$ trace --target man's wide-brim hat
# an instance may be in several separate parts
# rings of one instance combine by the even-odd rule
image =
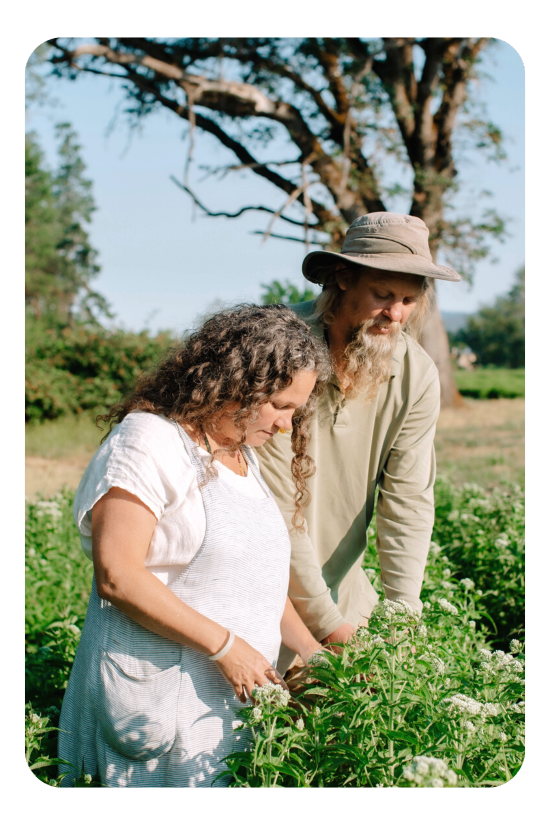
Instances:
[[[324,251],[313,251],[305,257],[302,266],[303,276],[311,282],[325,285],[335,281],[334,271],[331,275],[330,265],[340,262],[347,262],[390,272],[410,274],[451,281],[461,281],[461,276],[451,268],[434,264],[428,244],[429,231],[425,223],[420,219],[413,216],[386,212],[376,212],[357,218],[350,226],[340,253]]]

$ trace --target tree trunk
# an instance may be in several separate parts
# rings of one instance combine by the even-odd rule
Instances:
[[[420,343],[436,364],[439,374],[441,390],[441,408],[460,407],[465,404],[458,390],[453,377],[448,338],[436,300],[431,314],[423,330]]]

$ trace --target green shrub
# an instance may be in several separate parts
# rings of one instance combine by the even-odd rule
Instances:
[[[119,400],[122,395],[132,389],[140,372],[150,369],[166,351],[172,340],[165,332],[152,338],[146,331],[138,334],[117,330],[108,330],[80,325],[57,331],[52,329],[44,330],[40,336],[31,333],[28,337],[26,360],[26,421],[38,421],[81,412],[85,410],[107,409]]]
[[[488,787],[502,784],[516,774],[522,764],[525,740],[524,711],[524,660],[521,643],[514,641],[509,653],[484,649],[481,635],[475,629],[478,614],[471,581],[465,580],[451,603],[445,596],[424,601],[423,617],[403,602],[382,601],[371,615],[368,628],[359,628],[355,641],[345,645],[340,656],[327,652],[315,655],[313,666],[305,670],[293,698],[277,684],[255,690],[256,706],[241,709],[242,725],[237,734],[250,737],[247,749],[225,757],[233,787]]]
[[[459,370],[455,371],[454,375],[457,387],[463,396],[484,399],[525,397],[525,369],[479,368],[473,371]]]
[[[435,518],[431,548],[426,565],[421,599],[448,594],[450,598],[460,589],[459,580],[467,578],[474,580],[479,591],[477,603],[484,625],[483,630],[487,639],[496,644],[506,647],[512,638],[525,639],[525,583],[524,576],[525,554],[525,494],[516,484],[490,493],[474,484],[452,485],[447,479],[437,478],[435,486]],[[376,523],[374,519],[368,529],[368,546],[363,565],[375,587],[381,591],[378,558],[376,551]]]

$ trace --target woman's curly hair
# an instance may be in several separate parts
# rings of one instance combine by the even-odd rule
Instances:
[[[248,425],[254,421],[261,406],[289,385],[297,373],[303,370],[317,372],[317,380],[307,403],[293,414],[291,444],[294,455],[290,466],[296,488],[293,527],[303,530],[303,510],[311,498],[305,481],[315,473],[314,461],[307,453],[310,437],[310,424],[316,400],[330,375],[330,358],[325,344],[314,336],[307,325],[290,309],[282,305],[259,306],[242,304],[215,314],[185,340],[172,347],[165,358],[152,370],[139,376],[135,389],[96,420],[110,423],[109,430],[131,412],[139,410],[161,415],[187,425],[197,433],[216,426],[222,416],[229,415],[240,436],[235,442],[215,451],[212,460],[221,453],[233,452],[243,445]],[[216,474],[211,462],[209,474]]]

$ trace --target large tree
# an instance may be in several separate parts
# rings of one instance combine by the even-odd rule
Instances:
[[[375,40],[356,38],[95,38],[92,43],[59,38],[50,41],[54,71],[75,78],[83,72],[120,79],[130,100],[127,110],[133,118],[142,117],[156,107],[165,107],[190,124],[190,155],[197,129],[209,133],[234,154],[236,161],[230,169],[248,169],[285,193],[282,208],[236,204],[234,213],[221,212],[207,208],[185,179],[180,184],[207,214],[237,217],[248,209],[272,213],[266,234],[338,250],[350,223],[363,213],[391,210],[392,196],[410,194],[410,214],[423,218],[430,230],[432,256],[444,253],[448,262],[470,275],[472,261],[488,254],[487,234],[503,234],[503,223],[494,212],[449,219],[449,201],[458,186],[453,138],[460,116],[477,149],[487,148],[502,157],[500,131],[473,111],[470,88],[482,50],[488,45],[488,38],[386,38]],[[444,326],[437,308],[427,324],[422,343],[440,368],[443,406],[459,402],[453,381]],[[264,157],[281,136],[286,139],[287,156]],[[284,221],[291,234],[282,235],[271,232],[276,219]],[[393,186],[387,181],[390,171],[396,172]]]

